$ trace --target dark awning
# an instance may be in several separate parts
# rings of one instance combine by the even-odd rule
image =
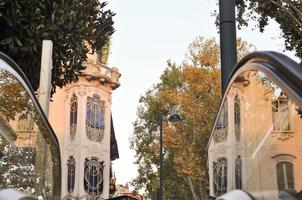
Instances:
[[[112,161],[119,158],[118,146],[117,143],[115,135],[114,127],[113,122],[112,113],[111,116],[111,129],[110,144],[110,157],[111,161]]]

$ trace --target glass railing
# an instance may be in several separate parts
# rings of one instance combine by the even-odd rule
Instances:
[[[12,60],[0,53],[0,189],[0,197],[2,198],[4,193],[8,199],[13,199],[13,196],[7,196],[8,195],[23,193],[30,197],[37,199],[60,199],[61,177],[60,155],[58,142],[33,93],[28,82]]]

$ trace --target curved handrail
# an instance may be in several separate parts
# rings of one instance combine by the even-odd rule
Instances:
[[[42,122],[43,122],[46,128],[49,132],[50,133],[50,137],[52,140],[55,147],[58,152],[58,157],[60,164],[57,166],[61,167],[61,156],[59,143],[57,138],[52,128],[43,111],[35,95],[34,96],[34,91],[31,86],[30,83],[25,75],[19,66],[9,57],[5,54],[1,52],[0,53],[0,60],[2,60],[6,63],[11,67],[10,71],[20,82],[30,97],[34,106],[39,114],[40,114]],[[61,180],[56,180],[60,185],[58,188],[58,193],[60,196],[61,190]],[[56,176],[61,177],[61,176],[57,174]],[[60,168],[59,173],[61,173],[61,169]],[[56,199],[61,197],[57,196]]]
[[[37,110],[42,117],[41,117],[43,121],[47,127],[48,130],[50,130],[51,134],[52,139],[53,138],[58,149],[60,149],[58,140],[52,128],[39,103],[35,95],[34,96],[34,91],[31,86],[29,81],[22,70],[21,69],[12,59],[5,54],[1,52],[0,53],[0,59],[4,60],[7,63],[15,70],[22,80],[19,80],[27,91],[32,99],[34,104],[37,109]]]
[[[285,90],[289,90],[291,91],[289,95],[295,100],[296,100],[298,104],[302,101],[302,65],[298,64],[293,60],[285,55],[278,52],[268,51],[256,51],[249,54],[242,59],[235,67],[231,75],[232,78],[238,70],[242,71],[240,69],[248,64],[254,63],[259,65],[259,70],[263,70],[272,75],[277,79],[276,81],[282,86],[286,87]],[[231,78],[228,84],[232,83]]]

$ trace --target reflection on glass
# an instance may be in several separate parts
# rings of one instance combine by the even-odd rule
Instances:
[[[267,76],[263,73],[259,71],[246,71],[239,76],[232,84],[228,91],[210,140],[208,152],[210,187],[210,195],[214,196],[218,196],[217,187],[217,162],[223,157],[227,162],[227,178],[222,180],[227,180],[227,192],[235,189],[240,188],[248,192],[257,200],[302,200],[302,126],[301,109],[287,95],[283,90]],[[226,119],[226,130],[223,132],[218,132],[222,119]],[[225,138],[225,139],[217,142],[217,138]],[[229,133],[226,138],[224,132]],[[226,112],[229,117],[224,117]],[[224,106],[229,104],[233,106]]]
[[[215,126],[215,128],[213,136],[215,142],[222,142],[226,140],[228,133],[228,108],[227,101],[225,101],[222,108],[221,113],[220,111],[219,116]]]
[[[0,188],[13,188],[21,190],[38,199],[58,199],[60,190],[59,187],[60,166],[59,153],[50,137],[49,132],[42,120],[41,116],[34,106],[30,97],[18,80],[11,74],[4,70],[0,69]]]

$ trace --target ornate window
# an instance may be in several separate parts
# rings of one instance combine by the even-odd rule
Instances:
[[[285,161],[277,163],[277,179],[278,187],[279,191],[286,190],[294,190],[294,181],[293,164],[290,162]]]
[[[283,95],[285,94],[281,92],[280,96],[275,100],[272,101],[273,126],[273,130],[279,132],[288,131],[290,130],[289,123],[289,112],[288,99],[286,95]]]
[[[86,113],[86,133],[88,138],[93,141],[100,142],[102,141],[104,134],[104,102],[100,100],[100,97],[96,95],[93,95],[93,97],[89,97],[87,98]]]
[[[238,96],[236,95],[234,99],[234,117],[235,131],[235,135],[237,140],[240,140],[240,136],[241,122],[240,116],[241,118],[240,105],[240,100]]]
[[[221,142],[225,141],[227,137],[228,121],[228,112],[227,100],[225,100],[221,111],[218,118],[213,135],[214,141],[217,142]]]
[[[74,191],[75,181],[75,167],[76,169],[75,160],[73,157],[74,156],[70,156],[67,162],[68,173],[67,178],[68,178],[67,185],[68,193],[72,193]]]
[[[72,140],[75,138],[76,131],[77,127],[77,115],[78,103],[77,98],[74,94],[71,99],[70,110],[70,136]]]
[[[100,162],[97,157],[92,157],[90,160],[86,158],[84,168],[84,188],[89,197],[88,199],[94,200],[99,199],[102,193],[103,189],[103,162]]]
[[[213,169],[213,174],[214,188],[214,192],[216,196],[219,196],[227,192],[227,161],[225,158],[221,158],[216,162],[214,162]]]
[[[235,183],[236,189],[242,189],[242,161],[240,156],[237,156],[235,163]]]

